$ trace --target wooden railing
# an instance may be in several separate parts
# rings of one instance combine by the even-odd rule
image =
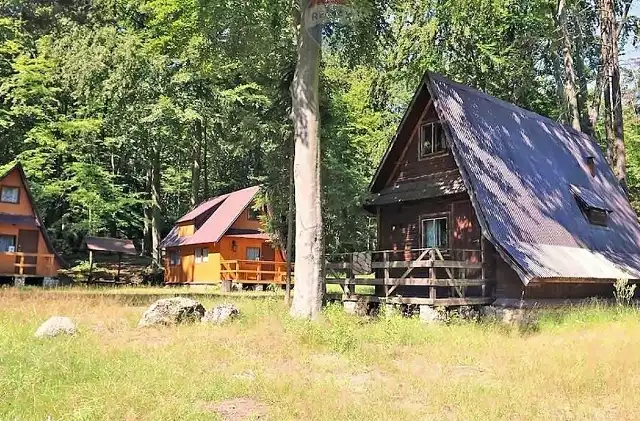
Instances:
[[[490,294],[487,290],[488,283],[485,276],[481,250],[444,249],[429,248],[425,249],[376,251],[331,255],[327,256],[325,283],[340,285],[345,298],[357,297],[356,286],[376,286],[374,298],[392,299],[401,303],[454,305],[462,303],[469,304],[486,300]],[[407,289],[406,287],[425,287]]]
[[[286,262],[259,261],[247,260],[221,260],[221,279],[224,281],[230,281],[238,283],[273,284],[285,284],[286,280],[287,266]]]
[[[55,266],[55,256],[51,254],[27,253],[17,252],[2,252],[0,255],[0,273],[4,271],[6,275],[26,275],[47,277],[56,275]]]

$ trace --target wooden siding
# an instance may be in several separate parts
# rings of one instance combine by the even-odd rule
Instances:
[[[12,203],[0,202],[0,213],[3,213],[15,215],[20,215],[33,216],[34,212],[24,185],[23,184],[18,170],[15,169],[0,181],[0,189],[2,186],[13,187],[19,187],[19,202],[16,204]]]
[[[249,212],[253,204],[251,204],[242,212],[238,218],[233,224],[230,228],[236,229],[251,230],[255,230],[259,231],[262,230],[262,225],[260,220],[253,220],[249,219]]]
[[[391,176],[386,183],[384,187],[388,187],[398,184],[411,181],[417,181],[430,175],[447,171],[456,170],[457,166],[453,157],[449,151],[437,153],[423,158],[420,157],[420,127],[424,124],[438,120],[438,117],[432,104],[424,111],[419,120],[415,121],[410,128],[410,136],[406,144],[401,157],[397,163],[389,163],[394,169]]]

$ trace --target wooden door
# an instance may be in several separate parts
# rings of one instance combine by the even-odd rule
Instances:
[[[38,253],[39,230],[24,230],[20,229],[18,237],[16,251],[23,253]],[[22,274],[31,275],[36,275],[37,256],[30,256],[28,257],[24,257],[24,264],[29,266],[24,268]],[[22,258],[21,256],[16,256],[16,263],[20,263]],[[16,273],[20,273],[20,267],[16,266]]]
[[[261,261],[266,262],[275,262],[275,251],[270,243],[264,242],[261,248]],[[263,264],[261,265],[262,271],[273,272],[275,271],[275,264]],[[272,272],[271,274],[263,274],[262,279],[266,281],[273,281],[275,276]]]

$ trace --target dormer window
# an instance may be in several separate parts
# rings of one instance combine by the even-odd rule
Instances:
[[[574,185],[571,185],[570,188],[579,205],[582,212],[590,223],[593,225],[602,226],[608,226],[608,217],[612,210],[608,207],[603,199],[594,192],[585,188]]]
[[[595,177],[596,173],[596,166],[595,157],[593,156],[586,156],[585,159],[586,164],[592,177]]]
[[[423,158],[446,150],[446,144],[441,122],[432,122],[421,125],[420,130],[420,157]]]

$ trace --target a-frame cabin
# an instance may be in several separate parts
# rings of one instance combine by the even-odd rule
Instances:
[[[0,282],[5,283],[16,281],[16,284],[41,284],[43,279],[55,277],[59,269],[64,266],[64,262],[56,252],[49,238],[35,207],[35,203],[29,188],[26,176],[21,165],[17,163],[0,174]]]
[[[640,276],[640,226],[623,190],[593,139],[571,128],[433,73],[426,73],[370,185],[372,198],[366,207],[378,217],[378,249],[399,251],[432,247],[442,250],[445,255],[482,262],[484,278],[492,285],[490,294],[498,299],[547,298],[578,298],[613,294],[612,284],[618,277],[637,281]]]

